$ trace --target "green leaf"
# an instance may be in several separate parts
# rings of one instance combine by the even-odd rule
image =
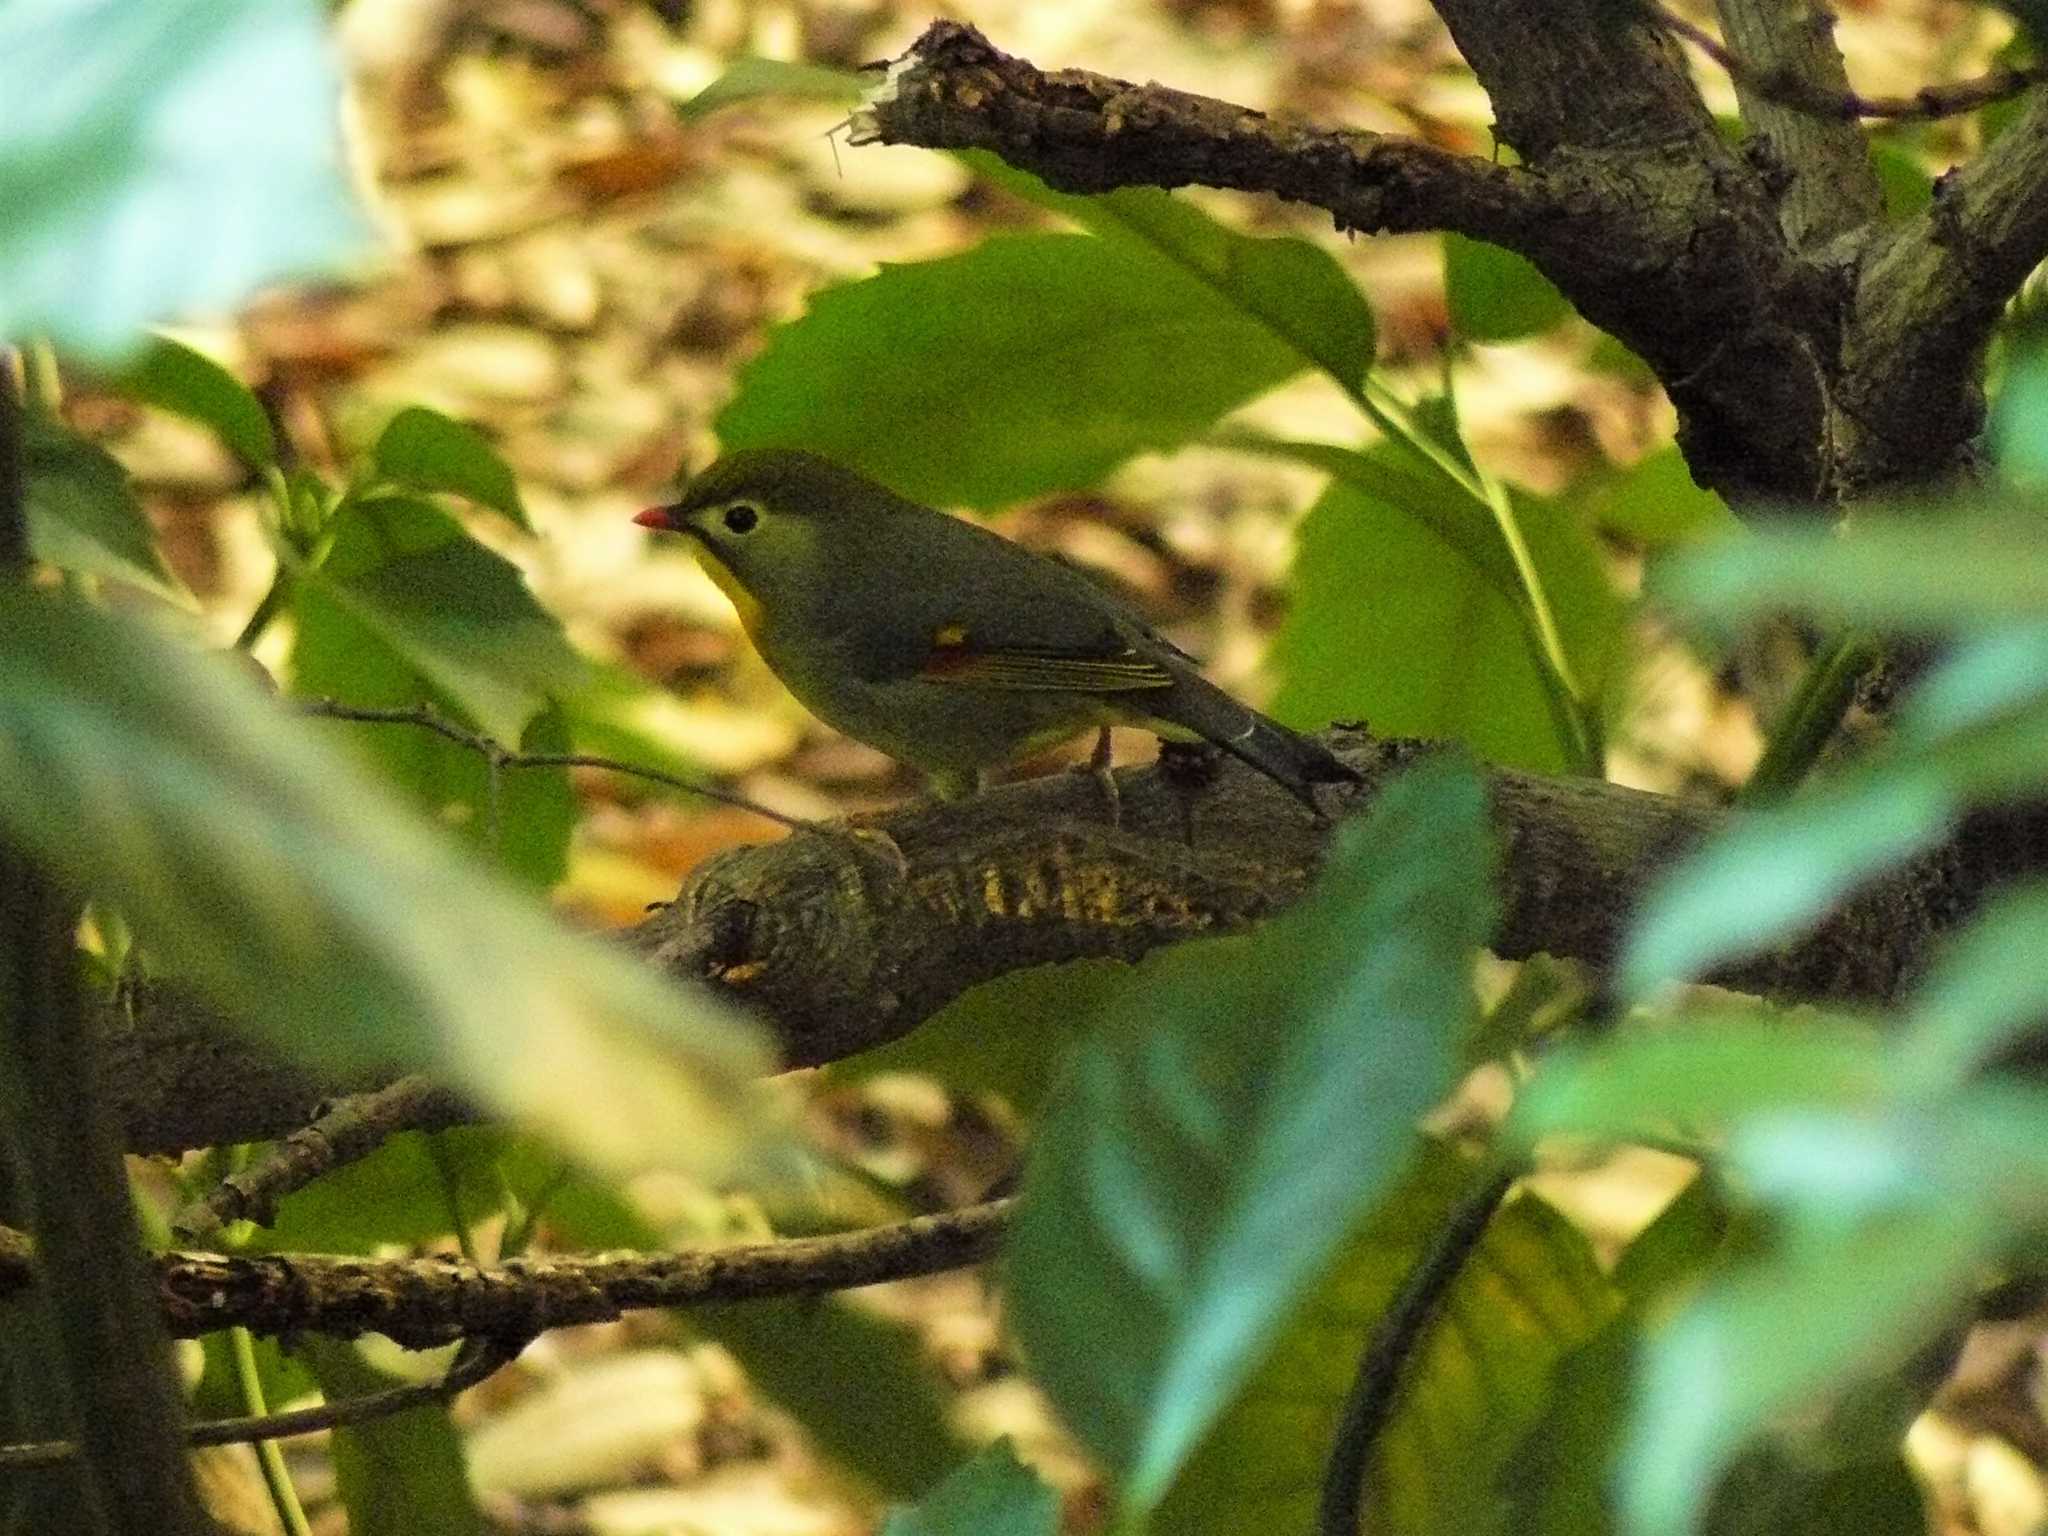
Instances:
[[[324,13],[301,0],[172,0],[138,6],[119,0],[16,0],[0,10],[0,99],[9,103],[0,148],[0,337],[46,333],[81,351],[108,355],[133,346],[143,325],[175,314],[230,308],[260,282],[329,265],[365,244],[365,228],[346,192],[337,133],[340,81],[328,53]]]
[[[1523,1195],[1501,1210],[1448,1294],[1409,1365],[1401,1398],[1368,1473],[1369,1527],[1410,1536],[1501,1531],[1509,1458],[1526,1434],[1555,1415],[1552,1373],[1562,1356],[1616,1313],[1620,1303],[1582,1238],[1542,1201]],[[1324,1475],[1343,1406],[1370,1333],[1456,1202],[1472,1186],[1472,1164],[1446,1147],[1429,1142],[1396,1189],[1347,1241],[1333,1269],[1295,1312],[1270,1356],[1193,1456],[1160,1510],[1158,1526],[1178,1536],[1233,1536],[1242,1531],[1312,1531]]]
[[[406,794],[423,811],[501,867],[540,889],[549,889],[566,874],[569,843],[576,816],[576,800],[566,769],[502,769],[493,801],[490,766],[478,752],[418,726],[337,721],[316,727]],[[292,690],[307,697],[336,699],[361,708],[408,708],[427,702],[455,715],[461,707],[395,645],[323,585],[302,582],[293,588],[294,639],[290,668]],[[566,752],[573,748],[561,705],[548,704],[512,745],[529,752]]]
[[[996,237],[959,256],[903,266],[816,295],[806,316],[777,330],[716,425],[726,449],[769,446],[811,449],[920,500],[950,505],[996,507],[1042,491],[1090,484],[1135,453],[1176,447],[1208,429],[1219,417],[1298,372],[1305,362],[1295,348],[1199,277],[1115,242],[1070,234]]]
[[[2048,1017],[2048,970],[2039,960],[2048,949],[2048,883],[2034,882],[1998,894],[1946,948],[1919,984],[1906,1011],[1906,1027],[1894,1040],[1890,1061],[1897,1084],[1908,1093],[1937,1094],[1956,1088],[2006,1049],[2038,1034],[2042,1018]]]
[[[1922,158],[1906,145],[1879,140],[1871,145],[1871,161],[1882,189],[1887,217],[1896,220],[1904,220],[1924,212],[1934,202],[1934,179]]]
[[[1033,1117],[1049,1095],[1069,1050],[1088,1033],[1096,1012],[1128,988],[1146,986],[1153,955],[1133,966],[1115,960],[1087,960],[1027,968],[969,989],[906,1037],[830,1065],[826,1070],[833,1081],[857,1081],[883,1073],[910,1072],[931,1076],[957,1093],[994,1093],[1025,1117]]]
[[[0,594],[0,827],[77,889],[120,909],[169,970],[190,978],[237,1022],[295,1056],[339,1067],[399,1065],[437,1071],[505,1115],[525,1120],[598,1164],[621,1167],[662,1160],[726,1167],[758,1123],[751,1083],[770,1060],[756,1028],[700,995],[677,990],[614,947],[569,933],[528,899],[479,872],[370,780],[324,750],[225,660],[201,658],[160,634],[55,594],[11,591]]]
[[[1443,235],[1444,280],[1452,327],[1462,336],[1473,342],[1496,343],[1516,340],[1551,328],[1573,313],[1569,301],[1526,257],[1508,249],[1455,233]]]
[[[728,105],[769,96],[793,97],[854,105],[865,92],[879,83],[879,79],[817,66],[756,57],[734,59],[719,77],[677,108],[683,121],[691,121]]]
[[[186,607],[194,606],[191,596],[163,562],[152,526],[136,500],[125,470],[102,448],[41,411],[29,409],[21,415],[25,498],[32,554],[38,561],[79,573],[128,583]]]
[[[139,353],[118,372],[112,381],[117,389],[142,402],[186,417],[210,428],[228,448],[249,465],[262,470],[276,464],[276,442],[269,418],[260,401],[240,379],[209,357],[167,336],[149,336]]]
[[[1852,779],[1772,809],[1735,816],[1711,842],[1663,877],[1644,899],[1620,969],[1623,987],[1638,996],[1668,980],[1691,977],[1786,940],[1818,919],[1858,885],[1937,843],[1950,830],[1962,808],[1960,796],[1936,764],[1907,762],[1858,774]]]
[[[1669,603],[1731,623],[1790,607],[1832,623],[1894,633],[1942,632],[1967,626],[2048,618],[2048,529],[2035,509],[1993,505],[1960,509],[1937,507],[1860,515],[1843,532],[1816,518],[1757,520],[1754,537],[1728,539],[1676,553],[1656,570],[1652,590]]]
[[[1060,1527],[1058,1495],[1017,1459],[1008,1439],[1004,1438],[950,1476],[916,1508],[894,1510],[884,1522],[880,1536],[1056,1536]]]
[[[1697,486],[1679,449],[1669,445],[1646,456],[1592,496],[1591,510],[1597,524],[1655,549],[1718,533],[1732,533],[1740,526],[1721,496]]]
[[[1888,1084],[1883,1046],[1871,1029],[1804,1019],[1795,1027],[1774,1014],[1687,1017],[1683,1025],[1617,1037],[1594,1046],[1560,1046],[1519,1094],[1505,1134],[1514,1145],[1527,1149],[1546,1136],[1566,1134],[1609,1140],[1668,1137],[1676,1126],[1715,1130],[1762,1110],[1818,1103],[1855,1107],[1878,1103]]]
[[[1229,229],[1199,208],[1154,187],[1123,188],[1090,197],[1057,192],[1036,177],[1013,168],[985,151],[969,151],[958,156],[980,175],[1172,273],[1189,276],[1204,284],[1221,303],[1254,319],[1311,365],[1323,370],[1350,395],[1359,396],[1376,355],[1376,324],[1366,297],[1329,252],[1303,239],[1250,237]]]
[[[503,743],[516,743],[545,704],[581,688],[588,674],[555,619],[536,603],[516,567],[469,536],[452,516],[428,503],[410,498],[381,496],[351,500],[335,518],[332,553],[317,571],[308,573],[299,586],[326,594],[450,698],[484,733]]]
[[[1275,644],[1273,668],[1283,679],[1271,712],[1292,723],[1363,717],[1377,733],[1456,739],[1490,762],[1540,771],[1562,771],[1574,760],[1550,701],[1519,600],[1499,587],[1499,556],[1475,557],[1468,542],[1448,543],[1437,531],[1445,513],[1431,505],[1379,499],[1350,477],[1331,485],[1301,524],[1286,621]],[[1589,700],[1601,698],[1623,651],[1623,611],[1584,529],[1566,507],[1517,496],[1522,526],[1559,621],[1563,644]],[[1363,456],[1372,461],[1401,451],[1375,448]]]
[[[1133,1507],[1148,1507],[1263,1354],[1291,1305],[1327,1262],[1353,1217],[1396,1179],[1417,1118],[1450,1086],[1457,1039],[1472,1013],[1470,957],[1493,927],[1490,837],[1480,783],[1468,764],[1438,759],[1412,770],[1339,839],[1318,885],[1302,903],[1251,937],[1180,948],[1151,984],[1111,1002],[1096,1034],[1077,1051],[1034,1148],[1007,1258],[1012,1321],[1031,1367],[1065,1420],[1116,1475]]]
[[[443,1405],[429,1405],[333,1430],[330,1446],[340,1500],[347,1511],[350,1536],[413,1536],[430,1530],[437,1536],[483,1536],[488,1527],[472,1496],[460,1439]],[[369,1365],[355,1345],[315,1337],[301,1344],[328,1401],[339,1402],[401,1384],[398,1379]]]
[[[389,1244],[420,1245],[446,1236],[456,1230],[433,1145],[436,1141],[457,1185],[467,1220],[480,1221],[496,1214],[502,1202],[501,1162],[517,1139],[514,1132],[494,1127],[459,1127],[441,1132],[409,1132],[393,1137],[367,1156],[332,1170],[281,1200],[274,1223],[253,1233],[247,1245],[252,1251],[370,1254]]]
[[[497,511],[524,530],[533,531],[511,470],[486,437],[473,426],[417,404],[398,411],[380,435],[372,453],[377,472],[413,490],[455,493]]]

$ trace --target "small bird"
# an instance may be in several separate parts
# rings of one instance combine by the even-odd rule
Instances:
[[[987,773],[1094,727],[1100,730],[1094,768],[1114,797],[1107,766],[1108,726],[1138,725],[1174,742],[1211,742],[1266,775],[1319,814],[1314,786],[1361,777],[1329,751],[1234,699],[1202,676],[1193,660],[1086,575],[984,529],[919,504],[817,455],[788,449],[732,452],[691,481],[678,501],[638,513],[640,526],[687,535],[707,572],[733,603],[752,643],[787,688],[821,720],[923,772],[942,799],[974,794]]]

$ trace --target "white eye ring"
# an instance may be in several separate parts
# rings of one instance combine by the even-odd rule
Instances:
[[[736,502],[723,509],[720,518],[721,525],[730,533],[743,536],[753,531],[761,520],[761,511],[756,505],[746,502]]]

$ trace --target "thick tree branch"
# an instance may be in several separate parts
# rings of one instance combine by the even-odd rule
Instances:
[[[1007,1228],[1013,1201],[1004,1199],[855,1232],[694,1251],[519,1259],[487,1267],[441,1257],[382,1261],[314,1255],[230,1256],[176,1252],[154,1258],[156,1295],[171,1334],[189,1338],[235,1325],[272,1336],[311,1332],[338,1339],[378,1332],[407,1347],[428,1348],[463,1338],[516,1339],[571,1325],[614,1320],[629,1311],[841,1291],[980,1263],[994,1255]],[[34,1270],[21,1235],[0,1231],[0,1300],[33,1283]]]
[[[1932,205],[1880,245],[1864,264],[1847,336],[1842,368],[1845,414],[1858,433],[1844,457],[1860,466],[1853,489],[1867,490],[1928,478],[1952,467],[1941,446],[1974,437],[1982,417],[1981,361],[1984,348],[2002,309],[2048,252],[2048,87],[2034,88],[2017,122],[1974,160],[1939,180]]]
[[[1849,86],[1843,59],[1832,38],[1833,19],[1809,0],[1719,0],[1724,31],[1746,67],[1733,74],[1743,116],[1755,132],[1756,153],[1768,155],[1788,178],[1780,208],[1781,226],[1794,247],[1814,247],[1875,224],[1883,212],[1882,191],[1861,130],[1853,119],[1823,116],[1784,101],[1786,84],[1809,94],[1848,98]]]
[[[1558,215],[1556,204],[1535,178],[1520,170],[1397,137],[1284,123],[1248,108],[1155,85],[1142,86],[1081,70],[1047,72],[998,50],[970,25],[938,21],[892,70],[887,82],[852,119],[851,143],[912,143],[934,148],[986,148],[1062,190],[1085,194],[1130,185],[1173,187],[1190,184],[1266,193],[1324,208],[1340,229],[1372,233],[1447,228],[1502,243],[1521,244],[1531,226]]]

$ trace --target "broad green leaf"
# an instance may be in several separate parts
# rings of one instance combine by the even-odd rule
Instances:
[[[1956,1088],[2005,1050],[2038,1034],[2041,1021],[2048,1016],[2048,969],[2039,960],[2048,949],[2048,884],[2033,882],[1998,894],[1949,944],[1916,989],[1906,1011],[1906,1027],[1893,1039],[1889,1061],[1897,1084],[1908,1094],[1937,1094]]]
[[[1366,821],[1344,829],[1316,888],[1297,906],[1250,937],[1181,949],[1150,983],[1108,1004],[1098,1030],[1075,1054],[1034,1147],[1007,1260],[1012,1321],[1031,1367],[1066,1421],[1113,1472],[1132,1507],[1149,1507],[1261,1357],[1293,1303],[1324,1266],[1354,1218],[1397,1178],[1417,1119],[1450,1085],[1457,1041],[1472,1012],[1469,963],[1493,926],[1490,837],[1481,785],[1469,765],[1442,759],[1415,768],[1381,798]]]
[[[588,673],[553,617],[538,605],[514,566],[470,537],[447,512],[417,499],[381,496],[350,501],[335,521],[333,550],[324,564],[301,581],[302,587],[325,594],[374,633],[458,705],[488,735],[503,743],[517,742],[545,704],[580,688]]]
[[[1534,657],[1532,637],[1518,604],[1498,586],[1497,558],[1475,561],[1468,546],[1448,544],[1436,529],[1439,511],[1365,493],[1350,478],[1331,484],[1303,522],[1291,578],[1291,604],[1274,650],[1273,667],[1283,680],[1271,712],[1294,723],[1363,717],[1377,733],[1458,739],[1491,763],[1558,772],[1572,761]],[[1600,699],[1623,651],[1622,610],[1585,532],[1569,508],[1518,496],[1524,530],[1552,600],[1568,655],[1589,698]]]
[[[430,1405],[334,1430],[330,1443],[339,1495],[348,1513],[349,1536],[412,1536],[431,1531],[437,1536],[483,1536],[489,1527],[472,1497],[461,1442],[444,1405]],[[312,1337],[301,1344],[328,1401],[339,1402],[401,1384],[396,1379],[368,1364],[354,1344]]]
[[[1370,1465],[1366,1498],[1370,1529],[1413,1535],[1502,1531],[1509,1459],[1524,1436],[1555,1412],[1551,1374],[1562,1356],[1615,1315],[1620,1299],[1601,1275],[1584,1239],[1540,1200],[1522,1195],[1502,1209],[1445,1299],[1405,1372],[1401,1398]],[[1339,1419],[1368,1337],[1473,1176],[1468,1160],[1432,1143],[1388,1198],[1350,1238],[1330,1274],[1295,1312],[1271,1355],[1191,1459],[1159,1512],[1158,1527],[1177,1536],[1232,1536],[1241,1531],[1311,1531]]]
[[[522,529],[532,530],[511,470],[486,437],[473,426],[417,404],[398,411],[379,436],[372,453],[376,471],[411,490],[455,493],[499,512]]]
[[[1923,212],[1932,205],[1934,198],[1934,179],[1922,157],[1902,144],[1877,141],[1871,145],[1871,163],[1877,174],[1883,195],[1886,214],[1894,220],[1905,220]]]
[[[1058,1495],[1018,1460],[1007,1439],[1002,1440],[951,1475],[915,1508],[899,1509],[886,1518],[880,1536],[1057,1536],[1060,1527]]]
[[[1933,845],[1945,836],[1962,810],[1961,797],[1937,763],[1910,761],[1860,773],[1849,781],[1770,809],[1736,816],[1706,847],[1677,864],[1645,897],[1621,967],[1622,984],[1633,995],[1669,980],[1697,976],[1719,965],[1783,942],[1815,922],[1858,885]]]
[[[814,450],[914,498],[942,504],[990,508],[1047,490],[1087,485],[1136,453],[1176,447],[1210,428],[1219,417],[1301,370],[1306,360],[1263,321],[1231,303],[1204,279],[1118,242],[1083,235],[999,236],[962,255],[899,267],[817,294],[805,316],[777,330],[716,425],[725,448],[776,446]]]
[[[31,409],[21,415],[25,499],[32,553],[36,559],[62,569],[128,583],[189,608],[193,600],[163,562],[153,529],[134,495],[125,470],[105,450],[44,413]]]
[[[1356,398],[1375,359],[1376,324],[1364,295],[1327,250],[1298,238],[1258,238],[1238,233],[1190,203],[1151,187],[1122,188],[1090,197],[1063,193],[985,152],[969,150],[959,157],[985,178],[1170,271],[1198,279],[1223,304],[1259,321],[1268,331]]]
[[[433,829],[395,806],[383,789],[324,749],[227,661],[200,657],[159,633],[51,593],[4,592],[0,610],[0,827],[79,889],[121,911],[168,969],[197,983],[232,1019],[294,1055],[336,1066],[397,1065],[433,1070],[601,1165],[628,1166],[664,1160],[725,1167],[757,1124],[752,1080],[770,1061],[757,1029],[702,996],[674,988],[616,948],[570,933],[528,900],[458,857]]]
[[[1565,1134],[1608,1140],[1669,1138],[1676,1129],[1719,1130],[1738,1118],[1764,1110],[1817,1103],[1853,1107],[1877,1103],[1888,1085],[1882,1040],[1870,1029],[1759,1013],[1753,1017],[1696,1017],[1670,1028],[1634,1032],[1592,1045],[1566,1045],[1553,1052],[1518,1096],[1506,1135],[1524,1149],[1546,1136]]]
[[[1642,458],[1612,482],[1593,492],[1591,509],[1595,520],[1602,526],[1656,548],[1720,532],[1732,533],[1739,524],[1721,497],[1696,485],[1677,446],[1668,446]]]
[[[441,1154],[456,1183],[466,1220],[483,1221],[500,1209],[504,1190],[498,1167],[516,1138],[506,1128],[477,1126],[432,1133],[410,1132],[393,1137],[369,1155],[332,1170],[281,1200],[272,1226],[256,1229],[247,1245],[252,1251],[370,1254],[389,1244],[420,1245],[446,1236],[456,1229],[443,1174],[429,1141],[438,1138]]]
[[[927,1074],[957,1093],[994,1092],[1027,1118],[1036,1114],[1052,1089],[1068,1051],[1090,1030],[1092,1018],[1109,1000],[1131,987],[1143,987],[1152,968],[1150,955],[1135,966],[1112,960],[1087,960],[1028,968],[973,987],[905,1037],[833,1064],[826,1070],[834,1081],[854,1081],[890,1071]]]
[[[143,6],[119,0],[16,0],[0,9],[0,100],[8,103],[0,145],[0,336],[50,335],[87,353],[113,354],[133,346],[144,324],[179,314],[232,306],[257,285],[288,273],[328,266],[364,245],[366,230],[346,191],[337,132],[340,80],[330,57],[324,12],[306,0],[162,0]]]
[[[406,793],[422,810],[505,869],[542,889],[551,888],[566,872],[569,841],[576,815],[575,797],[565,769],[508,769],[499,771],[494,810],[490,767],[478,752],[418,726],[337,721],[315,727]],[[310,698],[330,698],[364,708],[407,708],[431,702],[453,716],[461,707],[379,630],[322,584],[300,583],[293,590],[294,638],[290,669],[292,690]],[[531,752],[561,752],[573,749],[560,705],[551,704],[536,715],[513,746]]]
[[[1831,622],[1892,633],[1942,632],[1970,626],[2048,618],[2048,525],[2034,508],[1993,506],[1960,510],[1936,507],[1860,515],[1842,532],[1818,518],[1757,520],[1754,537],[1732,538],[1676,553],[1656,571],[1652,590],[1665,601],[1731,623],[1790,607]]]
[[[1995,723],[2048,694],[2048,622],[2001,626],[1963,638],[1942,655],[1902,703],[1897,716],[1901,736],[1915,743],[1927,743]]]
[[[230,450],[249,465],[262,470],[277,463],[274,431],[262,404],[243,382],[213,359],[168,336],[149,336],[139,353],[115,375],[113,382],[120,391],[145,403],[188,418],[210,428]]]
[[[790,97],[842,103],[851,108],[867,90],[879,83],[879,79],[817,66],[756,57],[743,57],[733,60],[719,77],[676,109],[684,121],[694,120],[722,107],[767,96]]]
[[[1686,1536],[1697,1528],[1719,1475],[1764,1424],[1858,1371],[1901,1356],[1942,1324],[1989,1254],[1998,1232],[1986,1204],[1960,1197],[1960,1191],[1931,1191],[1879,1221],[1797,1228],[1774,1256],[1716,1281],[1646,1341],[1635,1411],[1615,1475],[1623,1528],[1634,1536]]]
[[[1469,341],[1488,343],[1513,341],[1551,328],[1573,313],[1569,301],[1526,257],[1505,248],[1455,233],[1443,235],[1444,280],[1452,327]]]

